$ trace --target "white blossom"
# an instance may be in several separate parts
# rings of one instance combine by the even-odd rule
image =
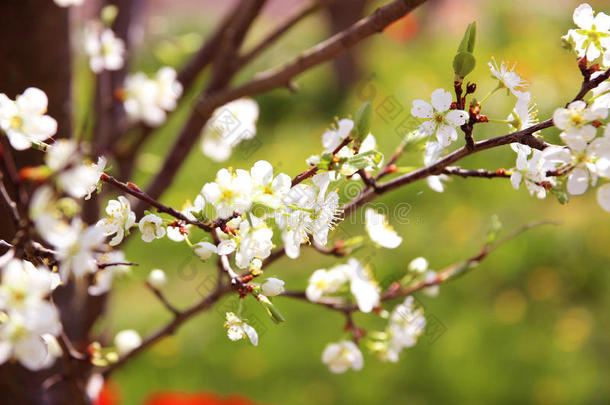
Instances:
[[[33,143],[41,142],[53,136],[57,131],[57,124],[56,120],[46,114],[48,103],[48,99],[45,93],[38,88],[30,87],[25,90],[23,94],[17,96],[15,101],[11,100],[4,94],[0,94],[0,127],[6,134],[12,147],[17,150],[22,150],[29,149]]]
[[[239,246],[235,255],[235,261],[238,267],[245,269],[249,267],[252,259],[264,259],[269,256],[274,245],[272,241],[273,231],[266,223],[251,215],[251,221],[252,225],[247,221],[240,222],[239,231]]]
[[[309,301],[317,302],[324,296],[337,292],[349,279],[349,266],[345,265],[339,265],[329,270],[321,269],[315,270],[311,276],[310,276],[306,290],[306,296]]]
[[[370,312],[379,305],[380,299],[380,289],[369,270],[361,262],[351,257],[348,261],[350,284],[350,290],[352,294],[356,299],[357,304],[360,311],[366,313]]]
[[[610,17],[602,12],[594,14],[593,10],[589,4],[583,3],[574,10],[573,17],[573,21],[580,29],[570,29],[567,34],[563,37],[565,40],[572,41],[576,52],[579,58],[586,57],[588,61],[593,61],[609,50],[610,50]]]
[[[155,239],[159,239],[164,237],[166,233],[166,229],[163,225],[163,219],[155,214],[148,214],[141,218],[138,224],[141,233],[141,237],[144,242],[151,242]]]
[[[425,166],[429,166],[437,162],[440,158],[443,152],[443,146],[438,142],[427,142],[425,146],[424,157],[424,162]],[[429,176],[426,179],[428,186],[434,191],[441,193],[444,191],[443,181],[448,180],[448,176],[444,174],[439,175]]]
[[[95,252],[100,249],[105,237],[103,230],[96,226],[84,227],[81,218],[74,218],[70,225],[56,231],[56,235],[52,240],[48,240],[55,248],[57,252],[56,256],[60,263],[59,270],[62,280],[66,281],[71,271],[77,278],[97,270],[97,266]]]
[[[54,0],[54,1],[58,6],[62,7],[79,6],[83,4],[84,2],[84,0]]]
[[[499,82],[498,88],[507,88],[515,97],[520,98],[522,94],[522,89],[528,84],[514,71],[516,64],[509,66],[506,62],[502,61],[499,66],[494,57],[492,61],[487,63],[492,74]]]
[[[225,328],[227,328],[227,334],[229,339],[233,341],[237,341],[243,339],[247,337],[254,346],[258,346],[258,335],[255,329],[249,325],[235,314],[236,313],[230,312],[226,312],[226,320],[224,324]]]
[[[345,118],[338,121],[336,127],[330,129],[323,133],[322,138],[322,144],[324,148],[325,153],[333,152],[341,143],[347,136],[349,136],[354,126],[354,122],[350,119]]]
[[[586,148],[587,142],[591,141],[596,136],[597,128],[593,125],[596,120],[605,119],[608,114],[608,110],[604,108],[596,109],[587,108],[587,104],[583,101],[578,100],[571,103],[565,108],[560,108],[556,109],[553,115],[553,121],[554,125],[563,131],[560,135],[561,139],[572,149],[576,151],[582,151]]]
[[[300,245],[308,241],[311,233],[315,242],[322,245],[326,245],[329,233],[336,225],[340,218],[340,212],[338,194],[334,191],[327,192],[332,176],[328,171],[315,175],[312,180],[315,186],[301,183],[291,188],[285,198],[285,210],[277,213],[276,220],[282,232],[282,238],[287,256],[294,259],[300,255]]]
[[[149,284],[153,287],[157,289],[161,289],[163,287],[167,284],[167,277],[164,271],[160,269],[153,269],[149,274],[147,280]]]
[[[123,196],[119,196],[117,200],[110,200],[106,207],[106,211],[107,217],[102,219],[97,222],[96,226],[103,230],[105,236],[115,235],[109,243],[112,247],[118,245],[123,239],[126,233],[135,225],[136,219],[135,213],[131,209],[129,200]]]
[[[92,21],[85,27],[84,40],[85,51],[89,57],[89,66],[94,73],[100,73],[105,70],[114,71],[121,69],[124,65],[125,44],[123,40],[117,37],[113,31],[108,28],[104,28],[102,24],[98,21]]]
[[[387,331],[389,338],[388,344],[386,350],[382,355],[383,359],[393,362],[397,362],[401,351],[405,348],[414,346],[424,331],[426,323],[426,320],[423,313],[423,309],[419,308],[415,309],[414,298],[409,295],[402,304],[397,305],[391,313]]]
[[[223,168],[218,171],[215,182],[206,183],[203,187],[201,193],[207,202],[211,204],[215,207],[217,217],[222,218],[228,218],[235,212],[242,214],[251,208],[252,200],[252,189],[253,185],[251,176],[247,171],[238,169],[233,172]]]
[[[142,344],[142,340],[140,336],[137,331],[130,329],[126,330],[122,330],[115,335],[114,342],[117,351],[120,356],[124,356],[138,347]]]
[[[177,105],[177,101],[183,93],[182,85],[176,80],[176,71],[172,68],[168,67],[164,67],[159,70],[154,78],[149,78],[146,74],[139,72],[128,76],[125,81],[125,90],[124,107],[127,114],[132,121],[141,121],[152,127],[156,127],[162,124],[166,119],[166,112],[173,111]]]
[[[606,183],[598,188],[597,193],[597,199],[599,204],[605,211],[610,212],[610,183]]]
[[[288,175],[281,173],[274,178],[273,173],[273,167],[269,162],[260,160],[254,164],[250,172],[253,183],[253,199],[272,209],[277,209],[282,205],[283,199],[289,191],[291,187],[291,179]]]
[[[215,110],[212,116],[208,121],[202,132],[202,150],[204,154],[213,160],[219,162],[227,160],[230,156],[234,147],[244,140],[251,139],[256,135],[256,123],[258,119],[259,111],[258,105],[254,100],[247,98],[242,98],[230,102]]]
[[[31,262],[14,259],[5,265],[2,271],[2,281],[0,284],[0,309],[6,309],[23,310],[31,307],[35,307],[51,294],[51,293],[60,283],[59,277],[57,273],[53,273],[45,267],[35,267]]]
[[[595,110],[604,108],[606,109],[610,109],[610,81],[606,80],[593,89],[592,90],[592,100],[590,104],[590,109]],[[595,79],[604,72],[600,72],[596,72],[591,75],[591,79]],[[607,54],[610,59],[610,51]],[[610,60],[608,65],[610,68]]]
[[[365,219],[366,223],[365,226],[370,238],[377,244],[383,247],[392,249],[397,247],[401,244],[402,239],[389,224],[385,216],[385,215],[377,213],[373,208],[367,208],[365,212]]]
[[[261,289],[264,295],[271,297],[279,295],[284,292],[284,285],[285,285],[284,281],[276,278],[270,277],[264,281],[261,285]]]
[[[409,271],[421,274],[426,273],[428,269],[429,265],[428,260],[423,257],[417,257],[410,262],[408,266]]]
[[[336,373],[343,373],[351,368],[356,371],[361,370],[364,364],[363,357],[361,352],[356,344],[350,341],[345,340],[327,345],[322,354],[322,362],[328,366],[331,372]]]
[[[237,242],[233,239],[227,239],[220,242],[217,247],[217,254],[223,256],[229,255],[230,254],[234,252],[237,247]]]
[[[53,364],[49,359],[49,348],[43,337],[46,333],[56,337],[62,330],[58,310],[49,301],[42,301],[34,306],[29,306],[21,310],[9,310],[5,313],[0,312],[0,365],[12,358],[31,371],[36,371],[48,367]]]
[[[198,243],[193,246],[194,252],[201,260],[206,260],[212,256],[212,254],[217,253],[217,247],[213,244],[209,242],[203,241]]]
[[[547,166],[548,161],[543,158],[543,153],[539,150],[535,149],[531,151],[532,155],[529,162],[527,158],[528,155],[526,151],[522,150],[518,152],[518,156],[516,162],[516,168],[510,178],[511,183],[515,189],[519,189],[521,182],[524,182],[531,195],[536,195],[536,197],[542,199],[546,197],[546,191],[545,184],[554,185],[556,179],[546,176],[546,172],[551,169]]]
[[[530,127],[538,123],[537,112],[536,105],[531,100],[531,94],[528,92],[520,92],[519,94],[514,108],[507,118],[510,130],[521,131]]]
[[[458,134],[456,128],[466,123],[469,116],[467,112],[463,110],[451,110],[452,97],[450,93],[443,89],[437,89],[432,92],[431,99],[431,104],[423,100],[414,100],[411,112],[413,116],[427,120],[422,123],[419,128],[421,132],[428,136],[435,134],[439,142],[444,146],[448,146],[454,141],[458,139]]]

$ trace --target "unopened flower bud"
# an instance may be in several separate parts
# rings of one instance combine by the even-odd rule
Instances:
[[[421,257],[419,257],[412,260],[408,267],[409,271],[415,272],[418,273],[423,273],[427,271],[428,267],[428,262],[425,258]]]
[[[148,279],[148,283],[153,287],[156,289],[159,289],[165,286],[167,282],[167,278],[166,275],[163,270],[159,269],[153,269],[149,274]]]
[[[141,345],[142,340],[139,334],[134,330],[125,330],[118,332],[114,339],[114,343],[120,356],[123,356],[132,351]]]
[[[276,296],[282,294],[284,291],[284,281],[276,278],[268,278],[261,286],[262,291],[264,295],[269,296]]]

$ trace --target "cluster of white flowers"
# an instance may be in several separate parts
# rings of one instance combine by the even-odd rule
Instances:
[[[383,162],[383,155],[376,151],[377,147],[377,143],[375,137],[370,133],[367,134],[359,145],[357,150],[348,143],[336,150],[346,139],[349,136],[353,136],[354,128],[355,124],[353,120],[348,118],[343,118],[338,121],[322,134],[322,141],[323,151],[321,155],[313,155],[308,158],[306,162],[311,166],[320,164],[322,158],[327,157],[332,155],[338,162],[338,167],[328,168],[333,170],[337,179],[342,175],[357,181],[361,178],[356,172],[360,169],[367,171],[371,171],[382,166]]]
[[[591,186],[597,185],[599,178],[610,180],[610,126],[606,125],[606,129],[600,134],[601,121],[608,117],[608,109],[604,107],[594,108],[588,107],[584,101],[576,101],[571,103],[565,108],[558,108],[553,115],[553,122],[556,127],[562,130],[560,137],[568,147],[550,146],[541,151],[532,149],[523,145],[516,149],[518,154],[516,168],[511,177],[511,182],[516,189],[523,180],[531,194],[535,194],[539,198],[544,198],[549,190],[560,186],[565,177],[565,190],[571,195],[581,195]],[[605,184],[598,188],[598,200],[601,207],[607,211],[610,206],[607,190],[610,186]]]
[[[240,143],[245,140],[252,139],[256,134],[256,124],[259,114],[258,104],[254,100],[247,98],[244,98],[232,101],[215,110],[212,116],[208,121],[202,132],[202,142],[201,146],[204,154],[215,161],[220,162],[226,161],[230,156],[234,148]]]
[[[29,149],[33,143],[39,143],[46,140],[52,136],[57,132],[57,124],[56,120],[46,114],[48,105],[48,99],[45,93],[37,88],[31,87],[27,89],[13,101],[4,94],[0,94],[0,127],[7,136],[10,142],[11,146],[17,150],[22,150]]]
[[[349,292],[355,299],[360,311],[367,313],[370,312],[379,305],[380,299],[380,289],[369,269],[358,260],[354,258],[350,258],[346,264],[337,265],[328,270],[322,269],[316,270],[309,279],[306,291],[306,296],[309,301],[318,302],[333,295],[341,295]],[[349,282],[349,289],[346,287]]]
[[[154,78],[150,78],[144,73],[140,72],[127,76],[125,81],[124,102],[124,108],[129,118],[134,121],[141,121],[150,126],[155,127],[161,125],[166,119],[166,112],[173,111],[177,105],[177,101],[182,94],[183,89],[181,83],[176,80],[176,71],[170,67],[163,67],[156,74]]]
[[[13,358],[26,368],[34,371],[50,367],[61,353],[55,337],[59,335],[62,329],[58,311],[48,298],[51,293],[60,283],[57,273],[52,273],[45,267],[35,267],[31,262],[13,259],[2,267],[2,280],[0,284],[0,365]]]
[[[387,341],[379,352],[382,359],[393,362],[397,362],[402,349],[414,346],[424,331],[426,324],[426,320],[422,308],[415,308],[414,299],[412,296],[407,296],[403,303],[396,306],[391,313],[388,325],[386,330],[387,336]]]
[[[106,28],[100,21],[90,21],[86,26],[84,32],[84,49],[89,58],[89,66],[94,73],[100,73],[104,71],[116,71],[124,67],[125,42],[120,38],[119,39],[110,28]]]
[[[583,3],[574,10],[573,16],[573,20],[579,29],[570,29],[566,35],[562,37],[576,52],[579,58],[586,57],[589,62],[593,62],[599,58],[602,65],[610,68],[610,16],[602,12],[595,14],[591,6],[587,3]]]

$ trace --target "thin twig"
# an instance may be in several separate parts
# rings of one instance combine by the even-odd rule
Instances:
[[[181,311],[177,309],[174,305],[170,303],[162,292],[158,289],[152,286],[149,282],[145,282],[146,287],[154,294],[166,309],[172,313],[176,317],[180,316],[181,312]]]

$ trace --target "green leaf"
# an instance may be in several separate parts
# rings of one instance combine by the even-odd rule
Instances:
[[[551,188],[551,192],[557,199],[560,204],[564,205],[568,203],[570,199],[569,194],[565,191],[564,187],[559,187],[558,186]]]
[[[255,297],[263,306],[269,316],[274,323],[278,324],[285,321],[285,319],[278,309],[273,305],[269,298],[261,294],[260,294]]]
[[[466,52],[458,52],[455,57],[453,61],[453,67],[455,74],[462,78],[463,78],[467,75],[474,70],[476,62],[475,58],[472,53]]]
[[[368,135],[372,113],[372,103],[369,99],[361,105],[358,110],[355,116],[355,122],[354,131],[356,135],[355,139],[358,141],[362,141],[366,135]]]
[[[371,164],[378,165],[383,159],[383,155],[381,152],[374,150],[361,153],[357,154],[347,159],[345,163],[356,170],[357,170],[369,167]]]
[[[460,44],[457,51],[459,53],[463,52],[472,53],[474,52],[475,41],[476,37],[476,22],[472,22],[467,28]]]

